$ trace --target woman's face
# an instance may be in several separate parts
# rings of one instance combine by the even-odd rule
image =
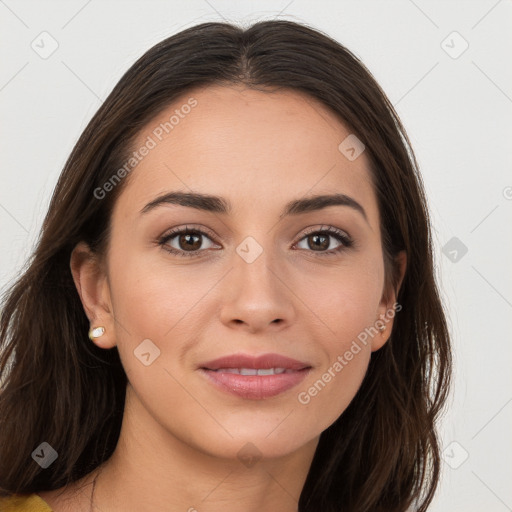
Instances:
[[[111,315],[99,313],[92,325],[107,325],[107,339],[117,346],[129,380],[133,410],[145,411],[137,420],[144,432],[158,430],[206,454],[234,458],[248,450],[267,458],[288,454],[312,442],[345,411],[362,382],[372,353],[386,342],[393,321],[389,320],[383,335],[375,329],[377,319],[388,312],[394,301],[384,302],[384,268],[377,203],[370,179],[367,156],[351,137],[339,148],[350,132],[330,111],[313,99],[298,92],[262,92],[235,87],[214,86],[195,90],[169,106],[140,133],[135,147],[140,158],[114,208],[104,287]],[[154,203],[157,198],[172,193],[216,196],[216,200],[194,198]],[[343,204],[314,203],[313,197],[337,194],[349,197]],[[252,358],[271,354],[293,359],[296,365],[271,357],[258,360]],[[171,231],[189,229],[189,235],[176,233],[162,241]],[[248,356],[246,361],[228,356]]]

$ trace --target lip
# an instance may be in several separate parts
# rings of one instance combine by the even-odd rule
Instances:
[[[197,369],[207,377],[209,382],[221,390],[245,399],[260,400],[278,395],[290,389],[298,384],[304,379],[311,369],[310,364],[278,354],[271,353],[258,356],[253,356],[241,354],[233,354],[204,363]],[[244,375],[222,371],[235,368],[261,369],[280,368],[286,369],[283,373],[268,375]]]

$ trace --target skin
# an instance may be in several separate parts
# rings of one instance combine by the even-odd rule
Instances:
[[[101,466],[93,501],[100,511],[179,510],[216,512],[222,510],[260,511],[265,510],[295,511],[321,433],[342,414],[360,387],[373,351],[380,349],[388,339],[394,321],[388,320],[385,331],[372,337],[336,376],[304,406],[296,395],[309,389],[349,348],[358,335],[393,307],[396,300],[395,290],[384,290],[384,268],[377,201],[370,178],[369,163],[365,153],[350,162],[337,147],[350,132],[332,112],[310,97],[296,91],[262,92],[236,86],[216,86],[190,91],[142,129],[135,147],[140,147],[156,127],[193,96],[199,104],[136,166],[116,204],[112,216],[112,236],[105,260],[94,259],[83,242],[75,248],[70,262],[74,280],[92,327],[104,326],[107,332],[93,342],[105,349],[117,346],[129,381],[121,436],[113,456]],[[258,354],[276,352],[308,363],[313,369],[301,384],[277,396],[261,400],[247,400],[214,388],[196,369],[200,363],[232,353]],[[158,196],[168,191],[199,192],[221,196],[233,203],[231,214],[210,213],[179,205],[162,205],[142,215],[139,210]],[[278,218],[286,202],[314,194],[345,193],[363,206],[368,219],[346,205]],[[98,474],[97,469],[70,487],[39,493],[56,511],[89,510],[92,479]],[[156,242],[172,228],[187,226],[209,230],[215,237],[199,237],[197,258],[171,254]],[[316,249],[305,228],[320,228],[335,226],[356,241],[354,246],[329,256],[321,253],[343,244],[330,235],[327,249]],[[143,339],[150,339],[162,352],[152,364],[145,367],[133,353]],[[264,251],[249,264],[235,251],[248,235],[254,238]],[[246,443],[253,443],[262,459],[249,468],[236,455]],[[178,235],[166,245],[186,252]],[[406,261],[403,253],[399,259],[403,276]]]

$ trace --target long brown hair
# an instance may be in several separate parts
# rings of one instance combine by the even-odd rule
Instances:
[[[417,511],[427,511],[440,477],[440,448],[436,426],[450,386],[452,360],[447,323],[435,280],[430,221],[421,176],[407,136],[392,105],[364,65],[342,45],[317,30],[289,21],[261,21],[246,29],[225,23],[203,23],[167,38],[148,50],[123,76],[84,130],[66,163],[53,194],[36,249],[20,278],[4,293],[0,332],[0,494],[29,493],[59,488],[86,475],[112,455],[119,437],[127,380],[116,348],[102,351],[87,339],[89,324],[70,272],[70,252],[82,240],[101,256],[108,245],[111,211],[128,178],[124,179],[100,201],[94,193],[123,165],[141,128],[177,98],[196,86],[240,84],[254,88],[295,89],[325,104],[365,144],[378,201],[387,281],[397,288],[399,272],[394,256],[403,249],[408,254],[407,270],[396,299],[403,309],[396,315],[390,340],[379,350],[373,353],[365,379],[349,407],[321,436],[299,503],[299,511],[349,512],[404,511],[414,503]],[[59,453],[56,461],[43,471],[30,455],[45,440]]]

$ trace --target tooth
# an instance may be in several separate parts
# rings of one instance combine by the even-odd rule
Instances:
[[[247,376],[262,375],[270,375],[286,373],[291,373],[294,371],[283,368],[256,369],[244,368],[219,368],[215,371],[219,372],[224,373],[238,374]]]
[[[257,369],[241,368],[240,369],[240,374],[243,375],[251,376],[253,375],[257,375],[258,371]]]

